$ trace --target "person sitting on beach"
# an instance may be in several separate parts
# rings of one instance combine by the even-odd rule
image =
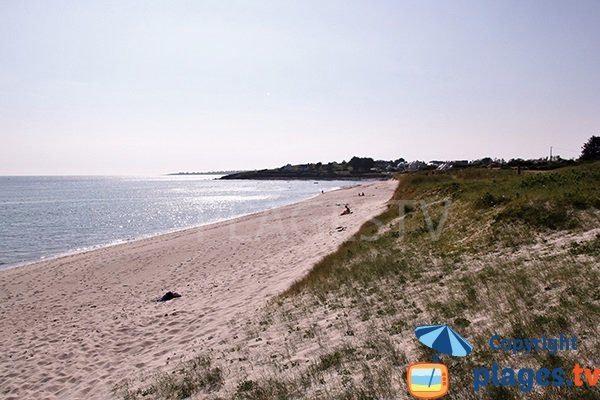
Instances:
[[[339,215],[346,215],[351,214],[351,211],[347,204],[345,206],[345,210]]]

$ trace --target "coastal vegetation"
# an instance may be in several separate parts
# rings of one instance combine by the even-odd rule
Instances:
[[[374,221],[367,222],[355,236],[324,258],[304,277],[266,306],[258,320],[250,323],[247,336],[231,346],[233,350],[225,357],[207,353],[205,357],[215,363],[201,374],[217,375],[211,368],[219,368],[218,380],[199,379],[200,385],[185,390],[201,398],[226,399],[372,399],[409,397],[405,382],[407,364],[430,361],[433,354],[413,337],[416,325],[441,323],[453,326],[475,346],[474,352],[466,358],[441,357],[450,370],[450,399],[486,398],[491,399],[594,399],[600,397],[600,389],[589,386],[540,388],[524,393],[516,387],[488,386],[476,394],[473,389],[473,369],[497,363],[503,367],[562,368],[569,372],[576,363],[597,368],[600,351],[597,328],[600,317],[600,162],[591,162],[545,171],[477,168],[442,171],[421,171],[397,176],[399,185],[387,209]],[[574,335],[578,337],[578,351],[553,354],[541,351],[526,355],[492,351],[488,340],[495,334],[510,338]],[[152,398],[181,399],[180,390],[148,392],[148,388],[157,387],[164,378],[159,377],[149,384],[123,388],[115,393],[123,399]],[[265,338],[271,344],[260,352],[240,354],[242,346]],[[165,372],[186,381],[187,372]],[[183,365],[179,371],[187,371],[191,367]]]
[[[573,166],[580,162],[588,162],[600,160],[600,136],[591,136],[583,146],[579,159],[565,159],[557,155],[552,155],[552,150],[550,156],[534,159],[513,158],[507,161],[503,159],[488,157],[472,160],[433,160],[426,162],[417,160],[408,161],[403,158],[392,160],[377,160],[370,157],[362,157],[354,156],[348,161],[344,160],[340,162],[333,161],[326,163],[287,164],[278,168],[240,171],[190,172],[179,172],[168,175],[224,175],[219,179],[250,179],[254,180],[301,179],[353,180],[364,179],[387,179],[399,172],[414,172],[424,170],[475,169],[485,168],[502,169],[521,169],[541,171]]]
[[[583,161],[595,161],[600,160],[600,136],[593,136],[583,145],[580,160]]]
[[[406,161],[402,158],[388,161],[380,160],[376,161],[372,158],[368,157],[358,157],[354,156],[349,161],[322,163],[321,162],[295,165],[288,164],[279,168],[250,171],[246,171],[227,175],[220,179],[329,179],[334,180],[377,179],[388,178],[392,172],[399,170],[399,166]]]
[[[322,163],[321,162],[295,165],[288,164],[279,168],[248,171],[242,171],[225,175],[220,179],[265,179],[269,180],[280,179],[312,179],[346,180],[369,179],[387,179],[399,172],[414,172],[424,170],[475,169],[485,168],[504,169],[550,170],[577,164],[574,159],[564,159],[559,156],[525,160],[519,158],[507,160],[489,157],[473,160],[448,160],[444,161],[436,160],[425,162],[417,160],[408,162],[403,157],[395,160],[375,160],[369,157],[358,157],[354,156],[349,161]],[[594,158],[586,158],[587,161]]]

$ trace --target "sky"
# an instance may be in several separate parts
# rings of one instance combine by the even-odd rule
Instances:
[[[384,159],[435,160],[497,158],[534,158],[547,156],[551,147],[564,158],[578,157],[583,142],[600,132],[600,1],[581,0],[477,1],[382,1],[288,0],[266,1],[151,1],[70,1],[0,0],[0,175],[152,175],[172,172],[270,168],[292,163],[343,161],[355,155]]]

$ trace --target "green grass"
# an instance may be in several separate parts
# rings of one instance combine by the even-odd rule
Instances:
[[[361,311],[363,323],[380,324],[388,336],[411,335],[415,325],[423,323],[449,323],[484,349],[467,361],[468,367],[457,365],[452,378],[466,385],[454,387],[450,398],[472,398],[472,378],[469,374],[475,364],[489,365],[492,361],[511,362],[506,355],[492,354],[486,342],[494,331],[510,337],[534,337],[572,332],[589,337],[588,342],[597,343],[594,333],[600,317],[600,273],[597,263],[572,258],[581,254],[598,257],[600,237],[588,242],[571,245],[567,251],[557,255],[493,257],[494,252],[505,252],[509,255],[521,248],[560,232],[572,234],[595,227],[600,205],[600,163],[594,163],[544,172],[518,174],[510,170],[468,170],[439,173],[425,172],[402,176],[393,200],[417,200],[409,205],[391,206],[379,219],[386,225],[405,213],[402,234],[393,229],[370,241],[360,241],[359,237],[375,235],[374,224],[366,223],[353,240],[345,243],[338,250],[318,263],[308,275],[293,285],[282,297],[291,300],[300,296],[313,296],[323,303],[345,297]],[[525,398],[521,392],[505,388],[486,388],[488,398]],[[527,398],[569,398],[569,389],[529,394]],[[435,227],[443,219],[443,200],[450,203],[442,233],[433,241],[428,228]],[[413,293],[408,301],[393,299],[393,294],[405,292],[417,286],[421,291]],[[598,396],[598,389],[584,388],[576,391],[580,397]],[[591,346],[592,351],[581,356],[589,360],[598,359],[597,347]],[[373,299],[383,293],[392,296],[383,302]],[[480,268],[465,267],[465,263],[476,264],[482,259]],[[429,213],[432,223],[428,226],[423,209]],[[362,398],[357,390],[353,395],[343,398]],[[394,310],[392,319],[382,310]],[[424,360],[432,355],[421,349]],[[544,361],[523,359],[523,363]]]
[[[473,392],[473,368],[496,363],[515,368],[560,366],[568,369],[576,362],[592,366],[600,357],[600,340],[596,339],[600,316],[600,235],[591,240],[571,242],[564,246],[553,242],[596,228],[600,209],[600,162],[542,172],[525,172],[518,174],[513,170],[472,169],[442,172],[432,171],[401,175],[391,203],[377,219],[378,223],[366,222],[352,239],[342,244],[336,252],[325,257],[303,278],[295,283],[271,304],[269,317],[260,319],[258,329],[267,330],[281,320],[290,325],[289,335],[299,337],[292,347],[301,347],[302,343],[317,343],[324,346],[308,363],[282,373],[278,365],[273,365],[272,373],[250,377],[223,377],[209,364],[202,364],[198,378],[190,372],[174,373],[174,378],[158,377],[145,391],[151,390],[144,398],[177,398],[191,392],[214,392],[228,378],[234,390],[222,399],[373,399],[407,397],[404,374],[407,363],[430,360],[434,353],[414,340],[414,326],[422,324],[449,323],[473,343],[476,350],[466,358],[442,358],[450,371],[452,384],[449,399],[489,398],[494,399],[528,398],[537,399],[600,398],[600,389],[585,387],[536,390],[526,394],[512,388],[487,387],[477,397]],[[542,353],[526,356],[492,352],[488,342],[492,333],[510,337],[533,337],[569,334],[575,334],[582,340],[579,352],[553,355]],[[303,309],[303,325],[294,327],[295,318],[287,310]],[[327,346],[327,337],[332,334],[342,337],[342,345]],[[141,399],[139,390],[129,389],[121,399]],[[329,328],[319,323],[324,318],[334,319],[338,325]],[[129,392],[139,397],[126,397]]]
[[[341,286],[362,285],[391,275],[405,282],[412,279],[421,272],[420,266],[431,253],[451,257],[457,254],[487,251],[498,242],[514,246],[526,243],[532,238],[532,234],[553,232],[581,227],[581,213],[600,208],[600,162],[550,171],[518,174],[511,170],[468,169],[451,172],[424,172],[400,176],[400,184],[393,197],[394,202],[377,220],[386,225],[400,216],[398,204],[404,204],[404,231],[401,238],[395,229],[373,241],[360,240],[363,236],[370,238],[376,236],[378,225],[369,222],[362,226],[358,234],[320,262],[302,279],[294,284],[285,294],[292,295],[307,290],[322,295]],[[426,207],[435,228],[439,222],[444,207],[439,202],[445,199],[451,202],[444,228],[438,240],[430,241],[430,233],[420,204],[398,203],[408,201],[423,201],[431,206]],[[404,239],[402,254],[388,251],[399,239]]]

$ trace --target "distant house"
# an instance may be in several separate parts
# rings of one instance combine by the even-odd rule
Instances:
[[[469,160],[454,160],[456,161],[452,161],[452,166],[456,168],[468,167],[469,165]]]
[[[446,170],[451,168],[452,166],[453,165],[449,162],[447,161],[433,160],[428,163],[429,168],[430,167],[432,167],[436,169],[437,170]]]
[[[415,171],[421,170],[427,167],[427,163],[420,161],[414,161],[407,163],[399,163],[399,167],[402,164],[402,169],[401,170],[410,172]]]

